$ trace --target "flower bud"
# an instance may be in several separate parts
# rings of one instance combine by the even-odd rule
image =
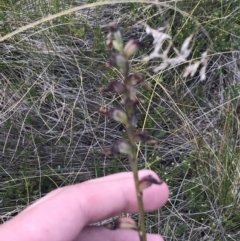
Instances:
[[[128,121],[128,119],[126,113],[123,111],[118,109],[114,109],[112,112],[112,118],[118,122],[122,123],[123,124],[127,125]]]
[[[113,53],[110,58],[109,61],[110,66],[113,66],[119,68],[119,69],[123,74],[126,73],[126,72],[128,68],[128,64],[126,59],[121,55],[117,53]]]
[[[149,140],[150,139],[146,132],[140,130],[138,131],[134,134],[135,141],[138,142],[145,142]]]
[[[106,41],[105,45],[107,50],[111,50],[113,46],[113,42],[112,44],[113,40],[113,37],[111,32],[109,33],[108,34],[106,40]]]
[[[113,22],[112,22],[108,24],[108,28],[109,32],[113,33],[117,31],[118,31],[118,29],[115,23]]]
[[[97,89],[101,92],[113,91],[112,92],[120,94],[124,93],[126,90],[126,86],[124,84],[117,80],[113,80],[105,87],[101,87]]]
[[[120,140],[120,141],[115,142],[111,148],[111,152],[113,153],[120,152],[122,154],[126,154],[132,157],[133,152],[132,148],[128,142],[124,140]]]
[[[151,145],[156,149],[158,146],[158,142],[156,140],[150,139],[145,142],[147,145]]]
[[[114,229],[129,229],[138,230],[138,228],[136,223],[132,218],[128,217],[121,217],[117,219],[115,223]]]
[[[131,87],[129,90],[129,96],[127,96],[127,97],[124,101],[126,109],[127,108],[133,108],[134,106],[134,109],[139,102],[139,100],[136,95],[135,87]]]
[[[98,153],[100,154],[104,154],[102,155],[108,156],[113,154],[111,149],[107,148],[105,149],[99,150]]]
[[[120,39],[116,39],[112,41],[112,42],[114,49],[118,51],[118,52],[122,52],[123,46],[123,44],[122,39],[118,38]]]
[[[123,42],[122,38],[121,33],[115,24],[116,23],[110,23],[108,26],[110,34],[111,34],[112,37],[113,35],[114,40],[112,42],[113,47],[119,52],[122,52],[123,48]]]
[[[130,74],[128,80],[127,79],[127,84],[131,85],[132,86],[138,85],[139,84],[143,84],[145,80],[145,75],[140,73],[133,73],[135,74]]]
[[[147,176],[141,179],[139,183],[139,187],[140,191],[142,191],[147,188],[151,186],[152,184],[156,184],[159,185],[163,183],[163,181],[162,180],[158,180],[153,177],[150,175]]]
[[[123,52],[125,57],[128,59],[138,51],[139,47],[139,42],[136,40],[131,39],[131,40],[128,41],[125,46]]]
[[[101,114],[107,116],[109,115],[109,112],[107,108],[103,107],[99,107],[97,111]]]

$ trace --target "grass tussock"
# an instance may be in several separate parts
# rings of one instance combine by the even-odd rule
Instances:
[[[115,69],[105,69],[110,52],[106,51],[104,43],[107,35],[106,25],[110,22],[116,22],[121,30],[125,42],[132,38],[145,42],[145,48],[131,59],[132,72],[141,72],[147,76],[146,83],[152,91],[138,89],[138,95],[142,100],[138,110],[138,129],[146,130],[159,144],[156,149],[142,145],[138,146],[139,168],[149,168],[157,172],[169,185],[171,192],[169,203],[161,210],[146,215],[147,231],[161,233],[166,240],[239,240],[240,207],[239,114],[240,66],[239,58],[240,12],[238,1],[213,1],[209,0],[179,1],[163,1],[155,5],[127,1],[123,3],[105,4],[101,1],[81,1],[82,9],[33,25],[36,21],[78,6],[78,1],[57,0],[51,1],[16,0],[14,1],[0,0],[1,37],[29,24],[33,26],[2,41],[0,47],[0,158],[0,220],[4,222],[21,211],[24,207],[57,187],[67,185],[116,172],[130,170],[128,160],[123,156],[106,157],[99,155],[99,151],[110,146],[114,140],[120,140],[126,134],[122,125],[112,120],[101,116],[97,111],[99,105],[108,107],[121,106],[118,94],[100,94],[96,88],[107,84],[110,79],[122,75]],[[166,34],[171,35],[174,46],[179,49],[186,38],[192,35],[193,48],[186,64],[167,68],[157,73],[152,72],[154,68],[160,64],[160,60],[154,59],[148,62],[142,62],[142,58],[153,51],[152,43],[153,38],[145,33],[144,23],[154,28],[166,27]],[[183,78],[185,67],[201,59],[201,54],[208,49],[208,63],[206,71],[206,80],[201,80],[198,71],[193,77]],[[92,4],[88,8],[83,4]],[[167,48],[167,42],[162,45]],[[92,7],[97,2],[98,6]]]

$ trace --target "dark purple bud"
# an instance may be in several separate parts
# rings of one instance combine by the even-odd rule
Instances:
[[[99,113],[106,116],[109,116],[109,113],[110,111],[103,107],[99,107],[98,110]]]
[[[141,82],[140,85],[143,89],[145,89],[149,91],[152,90],[145,82]]]
[[[153,184],[159,185],[163,183],[163,181],[162,180],[158,180],[153,177],[150,175],[147,176],[141,179],[139,183],[139,187],[140,191],[142,191],[147,188],[151,186]]]
[[[128,68],[128,63],[127,61],[123,56],[118,53],[112,53],[112,54],[109,59],[109,63],[111,67],[112,66],[117,67],[124,75],[127,72]]]
[[[132,108],[133,107],[134,109],[139,102],[139,99],[135,96],[137,95],[133,95],[129,97],[127,97],[124,101],[124,102],[126,106],[126,108]]]
[[[133,86],[144,83],[145,79],[145,76],[143,74],[139,73],[135,73],[130,75],[129,76],[126,82],[130,85]]]
[[[117,80],[112,80],[106,87],[102,87],[98,89],[101,92],[106,92],[111,91],[115,93],[121,94],[125,92],[126,90],[126,86],[122,83]]]
[[[109,23],[108,26],[109,32],[115,33],[114,32],[118,31],[118,29],[115,23],[113,22]]]
[[[131,86],[130,85],[129,92],[129,93],[127,97],[124,101],[125,101],[125,105],[129,107],[134,107],[139,103],[139,99],[137,98],[136,91],[135,87]]]
[[[155,147],[153,148],[157,148],[158,146],[158,142],[156,140],[150,139],[145,142],[147,145],[151,145]]]
[[[98,153],[108,156],[113,154],[111,149],[101,149],[103,150],[99,150]]]
[[[136,132],[134,136],[135,137],[135,141],[138,142],[147,142],[149,139],[150,141],[150,139],[146,132],[140,130]]]
[[[115,67],[117,67],[117,64],[116,62],[117,56],[120,54],[116,53],[112,53],[109,59],[109,65]]]

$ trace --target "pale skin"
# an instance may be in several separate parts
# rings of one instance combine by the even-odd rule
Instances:
[[[139,237],[137,232],[133,230],[125,230],[121,229],[115,230],[110,230],[105,227],[90,227],[89,224],[95,223],[122,213],[137,213],[137,203],[132,172],[124,172],[92,180],[82,183],[58,189],[50,193],[33,204],[9,221],[0,226],[0,234],[1,240],[8,241],[102,241],[139,241]],[[143,191],[143,198],[145,211],[153,211],[163,206],[166,202],[168,198],[169,192],[167,185],[164,183],[160,185],[153,185]],[[139,178],[150,175],[159,180],[157,176],[154,172],[147,170],[139,171]],[[147,234],[147,241],[163,241],[162,237],[156,234]]]

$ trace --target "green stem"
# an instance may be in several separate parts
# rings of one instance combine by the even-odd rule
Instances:
[[[129,142],[132,148],[133,152],[131,156],[129,159],[134,178],[135,188],[136,190],[138,207],[139,217],[140,222],[139,223],[139,233],[140,241],[146,241],[146,230],[145,226],[144,209],[142,196],[142,192],[139,187],[138,168],[137,157],[137,153],[135,145],[134,135],[134,131],[135,127],[132,125],[131,120],[132,113],[133,111],[128,107],[127,109],[126,107],[126,112],[128,119],[128,125],[126,129],[127,131]]]

